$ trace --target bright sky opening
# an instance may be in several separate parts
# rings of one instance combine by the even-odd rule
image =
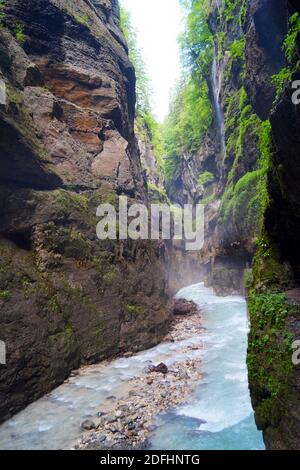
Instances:
[[[147,70],[152,83],[153,93],[153,110],[156,117],[161,123],[168,113],[170,94],[176,80],[180,75],[180,61],[179,50],[177,39],[181,30],[181,11],[178,0],[121,0],[122,5],[131,13],[133,27],[137,30],[138,38],[138,45],[142,51]]]

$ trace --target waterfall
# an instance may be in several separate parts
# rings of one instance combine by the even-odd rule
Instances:
[[[214,53],[214,57],[212,67],[212,87],[214,106],[216,121],[218,129],[219,129],[221,144],[222,153],[225,154],[226,149],[225,140],[225,126],[224,115],[222,107],[220,102],[220,98],[222,82],[222,73],[219,66],[217,58],[217,51],[215,46]]]

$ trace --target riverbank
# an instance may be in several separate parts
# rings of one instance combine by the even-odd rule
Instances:
[[[169,333],[163,342],[152,348],[133,355],[129,354],[75,371],[66,382],[0,426],[0,450],[54,450],[75,448],[82,449],[137,449],[144,446],[148,449],[163,450],[256,450],[265,448],[261,433],[256,429],[249,393],[246,360],[248,324],[245,298],[237,296],[219,297],[202,283],[185,287],[176,296],[194,302],[202,311],[196,315],[176,317]],[[84,431],[80,425],[84,424],[91,429]],[[159,366],[159,372],[155,372],[153,366]],[[184,301],[179,311],[184,307]]]
[[[154,418],[160,413],[185,403],[187,399],[195,389],[202,377],[200,356],[191,358],[191,353],[199,351],[204,347],[199,341],[199,345],[188,345],[182,351],[182,360],[175,362],[169,369],[164,363],[156,364],[149,360],[143,374],[133,378],[123,385],[122,397],[118,399],[112,395],[107,401],[107,406],[103,406],[98,411],[96,417],[89,417],[81,425],[88,430],[83,437],[74,445],[74,449],[136,449],[145,447],[149,437],[155,429]],[[199,336],[203,330],[201,313],[195,304],[190,304],[190,311],[180,300],[175,306],[174,310],[177,315],[172,323],[170,331],[163,341],[165,343],[178,343],[193,337]]]

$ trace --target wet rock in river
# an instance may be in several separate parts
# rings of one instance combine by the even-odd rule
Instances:
[[[81,427],[82,429],[87,430],[92,430],[96,428],[96,426],[94,422],[92,420],[88,419],[83,422],[82,421]]]
[[[152,373],[160,373],[165,375],[169,372],[168,367],[163,363],[158,364],[160,365],[154,366],[149,366],[149,372]]]
[[[116,401],[116,397],[114,396],[110,396],[105,399],[108,401],[114,401],[112,402]]]
[[[185,300],[185,299],[174,300],[173,314],[176,315],[191,315],[195,314],[198,310],[197,306],[194,302]]]
[[[122,356],[125,358],[131,358],[133,356],[133,352],[127,352]]]

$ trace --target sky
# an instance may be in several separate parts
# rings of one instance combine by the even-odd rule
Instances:
[[[152,84],[153,94],[153,110],[156,117],[160,122],[168,114],[170,93],[174,85],[176,80],[180,75],[180,65],[179,50],[177,39],[181,29],[181,14],[178,0],[121,0],[120,3],[131,13],[132,23],[133,27],[137,30],[138,38],[138,45],[142,52]]]

